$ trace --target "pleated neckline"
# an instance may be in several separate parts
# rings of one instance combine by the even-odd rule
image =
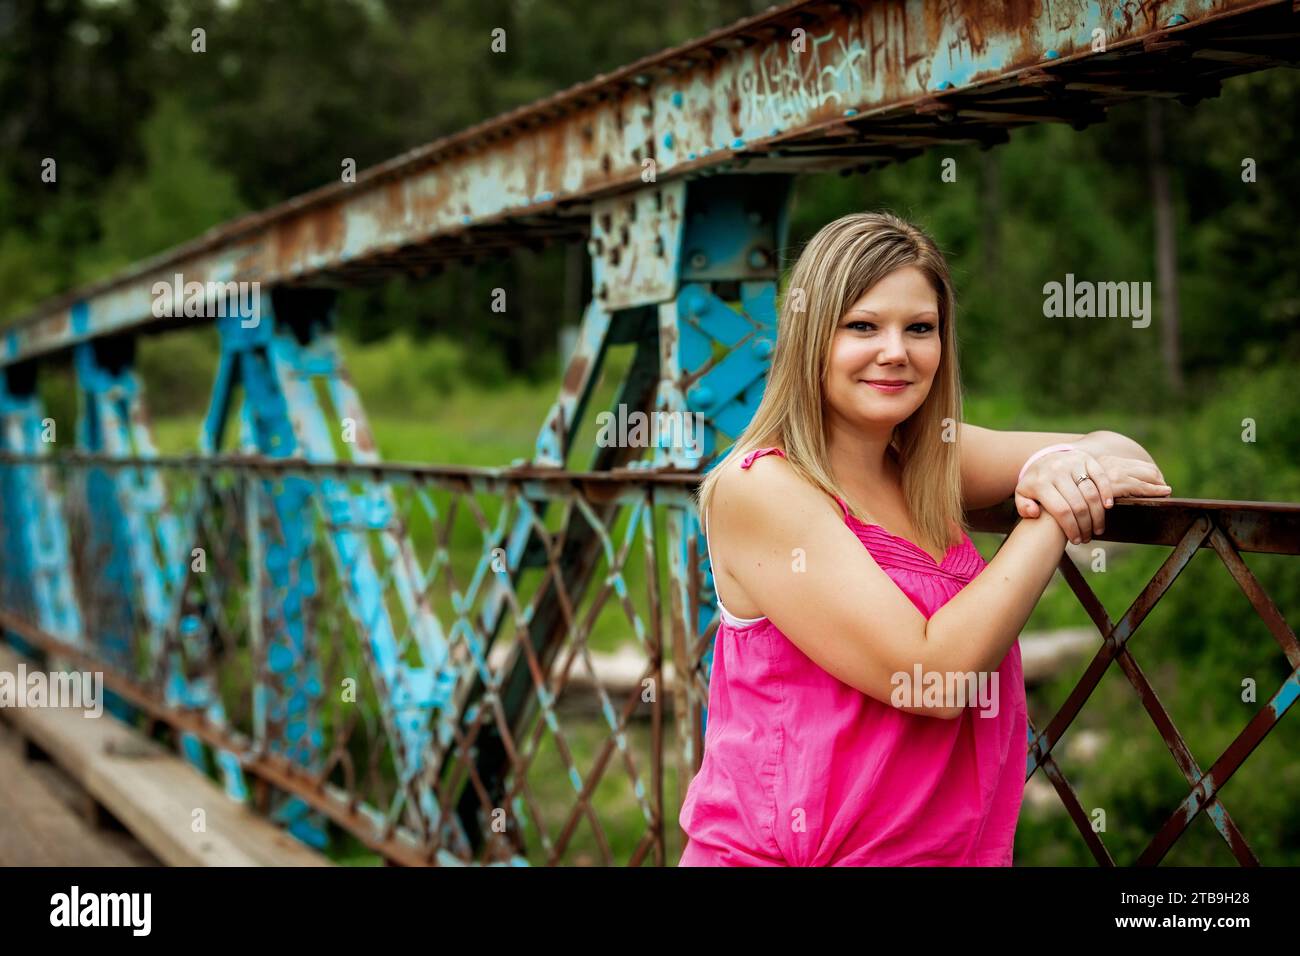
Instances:
[[[980,568],[982,559],[967,535],[951,546],[937,563],[932,555],[910,540],[887,530],[878,524],[864,522],[846,510],[845,517],[858,537],[880,563],[928,574],[935,574],[961,581],[969,581]]]

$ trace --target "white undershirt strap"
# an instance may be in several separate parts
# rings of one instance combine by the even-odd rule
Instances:
[[[766,619],[765,617],[749,618],[740,618],[728,611],[723,604],[718,588],[718,577],[715,564],[712,558],[707,526],[707,517],[701,512],[701,521],[706,540],[706,550],[708,554],[710,566],[713,572],[715,597],[721,614],[725,621],[732,626],[742,627],[758,623]]]

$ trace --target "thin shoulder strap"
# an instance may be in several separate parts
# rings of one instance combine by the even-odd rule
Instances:
[[[784,452],[780,448],[772,446],[753,450],[744,458],[741,464],[741,468],[746,470],[752,465],[753,461],[760,457],[769,453],[776,453],[782,457],[786,457]]]

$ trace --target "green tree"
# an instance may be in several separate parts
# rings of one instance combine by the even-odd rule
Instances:
[[[161,100],[141,131],[145,156],[144,168],[119,170],[102,202],[100,217],[101,235],[98,243],[84,254],[79,271],[83,282],[104,276],[132,262],[192,238],[243,211],[234,177],[215,167],[206,152],[204,131],[180,99],[169,97]]]

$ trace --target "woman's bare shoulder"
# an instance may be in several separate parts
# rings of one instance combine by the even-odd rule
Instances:
[[[753,459],[747,469],[735,464],[718,476],[712,500],[710,520],[722,527],[735,530],[745,537],[785,516],[833,506],[827,496],[799,473],[783,455],[767,454]]]

